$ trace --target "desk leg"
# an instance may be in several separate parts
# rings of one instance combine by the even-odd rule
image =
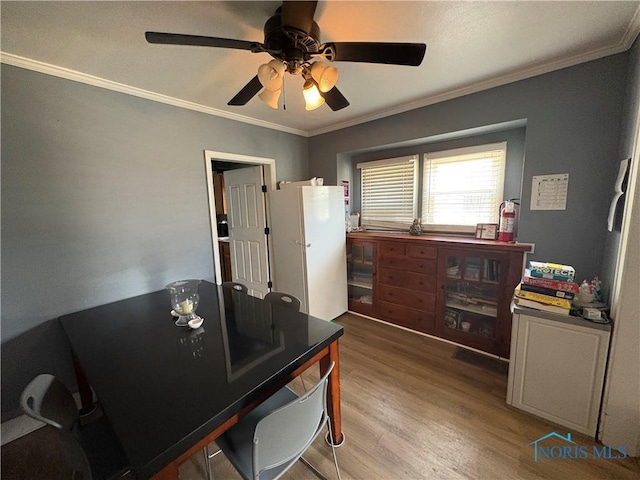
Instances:
[[[344,441],[344,436],[342,432],[341,425],[340,392],[339,354],[338,339],[329,345],[329,355],[324,357],[320,361],[320,374],[323,375],[328,369],[332,361],[336,363],[328,379],[328,394],[327,403],[328,413],[331,420],[330,425],[333,437],[334,445],[339,447]]]
[[[79,394],[80,394],[81,403],[80,416],[86,416],[93,412],[96,408],[96,406],[93,402],[93,394],[87,379],[75,355],[73,355],[73,364],[77,382]]]

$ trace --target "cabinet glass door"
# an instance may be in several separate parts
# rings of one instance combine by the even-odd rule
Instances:
[[[373,302],[373,283],[374,261],[374,247],[372,244],[360,243],[354,244],[348,242],[347,249],[348,295],[350,307],[367,306],[372,306]]]
[[[447,257],[445,297],[444,325],[448,329],[488,338],[495,338],[496,332],[496,321],[498,313],[500,274],[500,260],[479,256],[450,254]]]

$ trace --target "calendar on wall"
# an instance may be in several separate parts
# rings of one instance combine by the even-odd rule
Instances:
[[[566,210],[566,206],[568,189],[569,173],[560,174],[533,176],[530,210]]]

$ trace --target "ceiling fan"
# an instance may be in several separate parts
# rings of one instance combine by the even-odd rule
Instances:
[[[423,43],[351,42],[340,42],[320,43],[320,27],[313,19],[318,1],[283,1],[282,5],[266,22],[264,28],[264,43],[214,37],[156,32],[145,32],[148,43],[214,47],[247,50],[253,53],[268,53],[274,59],[260,66],[256,75],[229,101],[227,105],[244,105],[257,94],[269,106],[277,109],[285,71],[294,75],[302,75],[305,81],[303,91],[307,110],[312,110],[325,103],[334,111],[347,107],[349,103],[335,85],[338,77],[337,69],[315,59],[332,62],[343,61],[416,66],[421,65],[427,46]]]

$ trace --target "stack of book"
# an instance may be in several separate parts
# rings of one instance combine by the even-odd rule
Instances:
[[[573,298],[579,291],[579,286],[574,282],[575,272],[572,266],[543,262],[529,261],[522,281],[515,290],[514,303],[520,306],[566,315],[570,313]]]

